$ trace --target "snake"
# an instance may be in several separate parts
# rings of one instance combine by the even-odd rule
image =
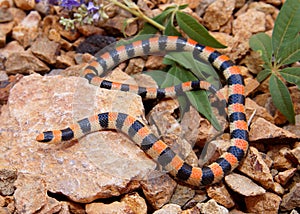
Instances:
[[[126,135],[148,155],[165,169],[171,176],[188,185],[197,186],[205,186],[220,182],[223,178],[237,167],[245,156],[248,150],[249,145],[248,140],[249,135],[245,110],[245,87],[244,80],[239,67],[232,62],[227,56],[220,53],[212,47],[202,45],[193,40],[175,36],[158,36],[135,41],[112,48],[93,59],[83,71],[82,76],[87,79],[89,83],[102,88],[125,91],[137,94],[144,98],[152,99],[177,96],[187,91],[203,89],[215,92],[217,96],[223,99],[222,95],[209,83],[201,80],[185,82],[178,85],[166,88],[142,87],[114,82],[108,81],[103,78],[110,70],[122,62],[134,57],[150,55],[160,52],[173,51],[177,52],[182,51],[191,52],[195,60],[203,60],[211,64],[217,71],[219,75],[225,77],[228,88],[227,109],[227,117],[229,122],[230,142],[230,146],[217,160],[210,164],[202,167],[192,166],[187,163],[178,155],[165,143],[153,134],[149,127],[139,120],[125,113],[119,112],[107,112],[94,115],[80,120],[64,129],[41,132],[36,138],[37,142],[48,143],[58,143],[78,139],[92,132],[103,130],[116,130],[121,132]]]

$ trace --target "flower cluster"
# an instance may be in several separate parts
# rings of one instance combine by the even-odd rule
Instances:
[[[106,19],[108,18],[105,12],[104,11],[104,5],[98,1],[101,1],[99,0],[48,0],[49,4],[53,5],[57,5],[61,7],[69,13],[70,17],[61,17],[60,20],[60,24],[62,24],[67,30],[71,29],[75,29],[75,25],[78,24],[92,24],[98,21],[102,18],[102,19]]]

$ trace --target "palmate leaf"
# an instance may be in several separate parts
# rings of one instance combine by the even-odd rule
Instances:
[[[225,46],[219,42],[213,37],[209,34],[207,30],[194,19],[194,18],[187,14],[177,10],[176,15],[176,19],[179,26],[190,38],[198,42],[198,43],[212,47],[219,48],[224,48],[227,46]]]
[[[249,42],[250,46],[254,51],[258,51],[260,53],[261,57],[265,63],[264,66],[266,68],[271,68],[272,64],[272,41],[270,37],[267,34],[263,33],[259,33],[255,35],[254,35],[251,37]]]
[[[298,36],[298,37],[286,44],[280,53],[280,63],[281,65],[285,65],[293,63],[300,60],[300,36]]]
[[[288,67],[290,68],[285,68],[280,71],[281,76],[287,81],[294,84],[298,86],[299,90],[300,88],[300,67]]]
[[[257,81],[261,82],[265,80],[272,72],[271,69],[267,69],[260,71],[257,76]]]
[[[269,90],[271,94],[273,103],[283,115],[287,118],[289,122],[294,124],[295,122],[295,114],[291,97],[288,89],[286,86],[276,75],[272,74],[269,81]]]
[[[274,52],[274,55],[277,62],[277,64],[282,64],[281,63],[284,59],[282,55],[281,56],[282,51],[286,48],[286,44],[290,43],[292,41],[297,37],[299,36],[300,26],[299,22],[300,18],[300,0],[287,0],[282,7],[275,22],[275,23],[272,35],[272,44]]]

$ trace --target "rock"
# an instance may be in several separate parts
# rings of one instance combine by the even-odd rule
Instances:
[[[7,101],[10,93],[10,91],[15,84],[24,76],[22,75],[18,74],[14,76],[13,75],[9,76],[7,80],[4,81],[0,81],[0,104],[6,104]]]
[[[9,8],[13,6],[14,4],[13,0],[0,0],[0,7],[3,8]]]
[[[182,211],[179,205],[175,204],[168,204],[164,206],[161,209],[157,210],[154,212],[152,213],[155,214],[171,214],[169,213],[176,214],[181,214]]]
[[[249,120],[249,119],[254,112],[256,112],[255,113],[251,121],[251,123],[254,123],[257,119],[262,118],[270,122],[270,123],[274,123],[274,119],[268,112],[265,108],[260,106],[254,101],[249,98],[246,98],[245,107],[246,105],[246,114],[248,122]]]
[[[292,168],[287,170],[286,170],[282,172],[279,172],[278,175],[275,176],[275,180],[279,183],[283,185],[286,185],[290,178],[293,177],[293,176],[297,170],[297,168]]]
[[[1,133],[0,138],[0,152],[6,160],[19,171],[25,171],[29,174],[42,174],[46,184],[46,190],[52,193],[59,193],[66,196],[75,202],[87,203],[99,198],[106,198],[119,195],[133,190],[140,186],[140,181],[147,173],[155,168],[156,164],[139,148],[123,134],[111,131],[103,131],[90,134],[80,139],[78,143],[70,143],[54,145],[41,144],[35,141],[36,136],[39,132],[51,129],[63,128],[77,120],[96,113],[111,111],[124,112],[138,118],[143,118],[143,107],[140,97],[130,93],[100,89],[89,84],[84,78],[55,76],[45,77],[38,75],[31,75],[25,77],[12,88],[7,106],[2,106],[2,112],[0,120]]]
[[[195,190],[194,190],[190,187],[178,184],[177,185],[170,201],[171,204],[177,204],[181,206],[181,207],[187,203],[187,202],[193,198],[195,194]]]
[[[300,139],[298,137],[292,133],[281,128],[276,126],[262,118],[258,118],[256,121],[251,124],[250,128],[249,139],[250,141],[259,143],[260,142],[267,143],[271,143],[273,144],[281,142],[294,142]]]
[[[294,161],[298,163],[296,164],[300,164],[300,143],[297,143],[299,144],[295,147],[297,148],[292,149],[290,152],[290,153],[292,156],[296,161]]]
[[[232,197],[231,196],[223,183],[218,184],[212,185],[207,187],[207,193],[209,197],[213,199],[218,203],[222,205],[227,208],[232,208],[235,204]]]
[[[247,207],[247,211],[251,213],[264,213],[277,214],[279,210],[279,206],[281,201],[281,198],[277,195],[273,193],[267,192],[265,194],[256,196],[247,197],[245,198],[245,202]]]
[[[0,55],[5,56],[3,57],[7,58],[12,54],[14,54],[18,52],[23,52],[24,50],[24,48],[16,41],[12,41],[8,43],[4,48],[0,49]]]
[[[237,33],[242,31],[240,30],[247,31],[252,33],[256,33],[265,31],[265,25],[266,25],[265,21],[265,17],[266,15],[262,12],[255,9],[250,9],[245,12],[247,13],[243,13],[236,18],[233,22],[232,31],[233,35],[239,34]]]
[[[31,11],[21,22],[21,23],[13,28],[13,32],[12,35],[15,40],[16,40],[25,48],[32,44],[33,41],[37,38],[38,34],[38,30],[41,19],[41,17],[37,11]]]
[[[14,7],[12,7],[7,10],[12,14],[14,23],[14,26],[18,25],[25,19],[27,14],[22,10]]]
[[[39,211],[43,214],[42,210],[51,213],[58,212],[60,209],[59,202],[54,199],[47,196],[47,189],[45,181],[38,176],[26,174],[19,174],[15,184],[16,188],[14,195],[15,203],[17,212],[26,214],[26,213],[30,214]]]
[[[273,165],[272,168],[275,169],[283,170],[292,168],[293,166],[292,160],[288,159],[288,155],[290,150],[287,146],[283,145],[275,145],[271,147],[270,147],[267,153],[267,155],[271,157],[273,161]]]
[[[56,67],[59,68],[68,68],[75,65],[74,59],[75,55],[75,52],[72,52],[70,51],[66,53],[62,51],[61,50],[61,54],[60,55],[56,57]]]
[[[4,197],[0,195],[0,213],[7,214],[14,213],[15,211],[15,202],[13,196],[6,196]]]
[[[123,202],[127,204],[133,211],[133,213],[142,214],[147,214],[147,205],[144,199],[137,193],[132,193],[124,196],[121,200],[121,202]]]
[[[1,23],[0,24],[0,48],[5,47],[6,43],[6,40],[7,34],[10,34],[13,28],[14,24],[14,23],[12,20],[11,22]]]
[[[145,65],[145,61],[141,58],[134,58],[129,60],[128,65],[125,70],[126,73],[130,75],[141,73],[143,70]]]
[[[283,211],[286,210],[291,210],[295,208],[299,208],[300,206],[300,183],[295,183],[292,187],[288,193],[283,196],[282,202],[280,206],[281,206]]]
[[[35,0],[14,0],[15,3],[17,7],[23,10],[30,10],[34,9],[35,5]]]
[[[207,194],[205,190],[205,189],[201,190],[195,190],[195,196],[190,200],[183,206],[183,209],[194,208],[198,203],[206,201],[208,197],[207,198]]]
[[[248,178],[244,176],[234,173],[230,173],[229,175],[225,176],[225,181],[228,186],[234,191],[244,196],[255,196],[264,194],[266,192],[265,189],[264,189],[256,184]]]
[[[101,203],[99,202],[91,203],[86,205],[86,213],[89,214],[106,214],[110,213],[123,214],[135,214],[131,208],[125,203],[123,202],[119,202],[115,201],[115,202],[108,204]]]
[[[174,0],[173,2],[178,5],[188,4],[188,7],[192,9],[194,9],[203,1],[201,0]]]
[[[250,147],[248,151],[247,155],[241,163],[238,168],[239,170],[260,184],[267,189],[274,187],[274,183],[273,178],[268,165],[265,163],[264,159],[257,149],[253,147]]]
[[[156,70],[161,70],[167,66],[162,63],[163,59],[163,57],[161,56],[153,55],[149,55],[145,63],[145,67],[149,70],[147,71]]]
[[[148,203],[155,209],[159,209],[165,204],[169,202],[175,189],[177,183],[167,174],[163,172],[157,171],[153,171],[152,173],[148,175],[147,179],[141,181],[141,186]]]
[[[182,211],[181,214],[200,214],[200,210],[195,206],[195,207],[185,210]]]
[[[60,202],[61,206],[61,211],[60,209],[59,214],[67,214],[71,213],[78,214],[84,214],[86,213],[84,207],[79,204],[74,203],[72,202],[66,201],[62,201]]]
[[[216,201],[212,199],[205,203],[198,203],[197,206],[198,208],[201,212],[201,214],[228,214],[229,212],[226,208],[220,205],[218,205]]]
[[[12,195],[14,192],[14,183],[17,178],[17,170],[14,168],[10,166],[2,165],[1,163],[0,168],[0,194],[4,196]]]
[[[50,41],[48,38],[44,37],[40,37],[42,38],[39,38],[32,44],[31,49],[32,53],[36,56],[41,60],[49,64],[54,64],[56,61],[56,57],[58,54],[59,48],[59,44],[53,41]]]
[[[263,0],[267,3],[272,4],[276,6],[278,6],[282,4],[283,3],[282,0]]]
[[[209,5],[206,10],[205,14],[203,18],[205,24],[208,28],[208,29],[212,31],[219,30],[221,26],[222,26],[228,22],[232,15],[233,11],[235,7],[235,0],[216,0],[216,1]]]
[[[244,78],[245,84],[245,95],[246,97],[250,94],[254,92],[256,90],[260,83],[255,79],[251,78],[246,78],[245,80]]]
[[[0,23],[9,22],[13,20],[13,16],[12,15],[9,11],[9,10],[2,7],[0,7]]]
[[[49,67],[37,58],[31,53],[27,51],[25,52],[19,52],[10,55],[5,63],[6,70],[8,74],[18,74],[16,73],[28,74],[31,72],[37,72],[44,73],[50,70]]]

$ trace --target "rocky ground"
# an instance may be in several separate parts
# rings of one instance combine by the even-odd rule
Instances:
[[[159,167],[124,135],[113,131],[103,131],[87,135],[78,142],[55,145],[38,144],[34,139],[40,131],[63,128],[74,121],[99,112],[114,111],[125,112],[138,118],[149,124],[154,132],[166,142],[190,164],[195,165],[211,162],[228,147],[228,133],[223,134],[208,144],[207,152],[209,156],[198,159],[200,149],[215,136],[216,132],[206,119],[199,115],[193,107],[178,123],[178,113],[179,103],[175,100],[162,100],[146,115],[140,96],[123,92],[100,89],[88,84],[86,80],[77,76],[92,58],[91,54],[80,54],[75,51],[84,39],[93,34],[98,34],[118,38],[122,35],[123,21],[132,16],[128,13],[116,8],[107,22],[98,27],[92,26],[81,26],[75,31],[66,31],[58,23],[57,7],[49,7],[41,1],[38,5],[34,0],[0,0],[0,148],[0,213],[139,213],[284,213],[298,213],[300,205],[300,181],[299,173],[300,151],[300,91],[294,86],[289,87],[295,107],[296,115],[296,125],[290,125],[272,104],[266,83],[260,85],[254,78],[260,70],[261,62],[257,53],[250,50],[248,41],[251,35],[261,31],[271,34],[275,19],[282,4],[282,0],[269,0],[256,2],[239,0],[194,1],[182,0],[138,1],[138,5],[150,16],[157,14],[171,3],[181,4],[190,3],[186,11],[199,20],[217,39],[229,47],[220,51],[225,53],[241,67],[246,84],[246,110],[248,120],[255,111],[250,127],[250,148],[246,158],[235,171],[227,176],[218,184],[198,189],[189,187],[174,180],[166,173],[159,170]],[[136,58],[122,64],[106,78],[115,81],[146,86],[156,86],[155,82],[148,76],[140,73],[133,78],[129,75],[148,69],[158,69],[161,65],[161,57],[153,56],[146,58]],[[87,48],[96,52],[114,39],[100,38],[98,43]],[[134,22],[125,30],[128,36],[135,35],[141,27],[141,22]]]

